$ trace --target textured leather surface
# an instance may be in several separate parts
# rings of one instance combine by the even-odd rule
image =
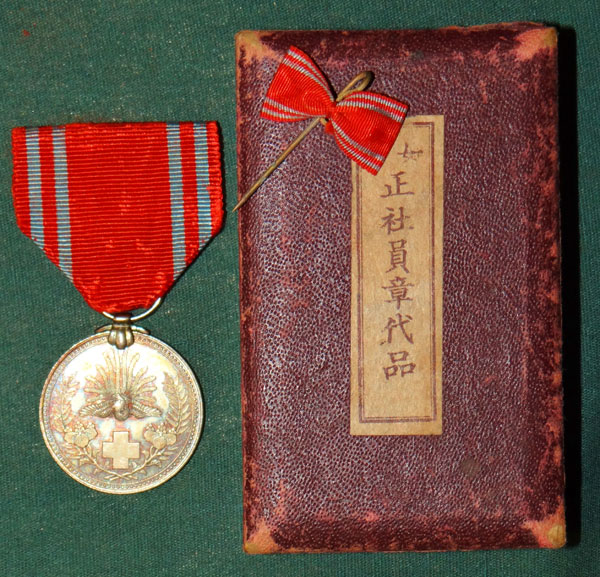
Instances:
[[[243,33],[237,38],[239,191],[243,193],[302,128],[299,124],[281,125],[259,118],[263,96],[283,54],[292,43],[312,56],[338,91],[357,73],[368,68],[376,74],[372,90],[409,102],[409,115],[444,114],[445,122],[443,372],[444,434],[440,437],[353,437],[349,435],[350,325],[350,162],[338,149],[333,139],[317,128],[240,212],[240,239],[245,545],[248,552],[304,551],[431,550],[518,547],[557,547],[564,542],[559,236],[557,177],[557,74],[554,30],[529,24],[432,31]]]

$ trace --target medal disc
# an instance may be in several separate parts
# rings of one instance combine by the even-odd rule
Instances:
[[[203,419],[203,403],[197,382],[187,363],[170,347],[152,336],[135,332],[135,342],[121,351],[107,342],[107,333],[100,333],[77,343],[55,364],[45,383],[40,404],[40,422],[45,442],[52,456],[64,471],[83,485],[102,492],[118,494],[136,493],[153,488],[174,476],[190,458],[199,440]]]

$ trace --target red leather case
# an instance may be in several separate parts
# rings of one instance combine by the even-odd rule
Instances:
[[[316,129],[239,212],[244,476],[244,544],[247,552],[435,550],[562,546],[565,541],[562,450],[562,411],[557,128],[557,62],[555,30],[534,24],[521,23],[467,28],[413,31],[240,32],[237,39],[239,193],[244,193],[303,127],[297,123],[276,123],[259,118],[262,101],[280,60],[291,44],[310,54],[338,90],[363,69],[376,74],[372,90],[409,102],[409,115],[444,114],[445,120],[443,307],[443,434],[439,436],[351,436],[349,430],[350,384],[350,278],[351,166],[330,135]]]

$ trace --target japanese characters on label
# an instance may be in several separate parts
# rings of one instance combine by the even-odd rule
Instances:
[[[353,235],[352,322],[352,391],[351,432],[355,434],[441,434],[441,338],[443,174],[443,117],[412,117],[407,120],[386,162],[378,175],[373,176],[355,167],[353,177]]]

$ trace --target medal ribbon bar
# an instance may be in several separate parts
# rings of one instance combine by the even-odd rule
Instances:
[[[13,196],[18,225],[72,281],[90,306],[100,312],[118,313],[150,306],[167,292],[178,277],[195,258],[203,247],[220,229],[223,217],[219,136],[216,122],[92,124],[73,124],[55,127],[13,128]]]

